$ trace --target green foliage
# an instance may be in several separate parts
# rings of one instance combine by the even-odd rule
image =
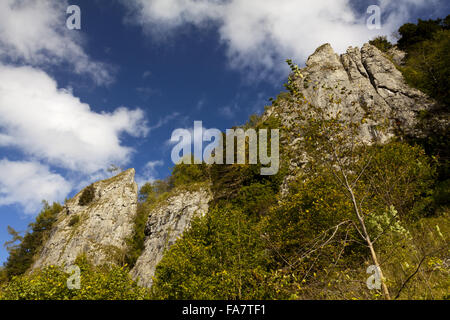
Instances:
[[[408,47],[406,65],[401,69],[408,83],[426,93],[447,106],[450,106],[450,87],[448,79],[450,78],[450,67],[449,63],[450,59],[450,30],[437,30],[430,39],[415,43],[413,46]]]
[[[244,212],[245,212],[249,215],[253,215],[262,216],[266,214],[269,209],[276,201],[276,190],[274,190],[270,183],[262,184],[258,182],[254,182],[248,186],[244,186],[239,190],[239,194],[237,196],[232,202],[235,206],[240,208]]]
[[[4,270],[9,280],[14,276],[20,275],[26,272],[33,262],[34,256],[37,254],[43,243],[47,238],[55,221],[56,221],[58,213],[62,210],[62,206],[58,203],[54,203],[50,206],[47,202],[44,202],[44,206],[42,210],[36,218],[35,222],[29,225],[30,230],[22,237],[15,230],[8,226],[8,232],[12,235],[13,239],[5,244],[8,250],[9,254]]]
[[[189,230],[170,248],[157,268],[152,289],[154,298],[159,299],[247,299],[275,297],[275,293],[270,291],[270,274],[266,268],[267,260],[266,249],[260,230],[262,218],[268,214],[270,207],[276,204],[278,191],[286,173],[286,166],[282,164],[278,174],[264,177],[260,173],[261,165],[219,165],[215,164],[208,167],[208,173],[211,182],[214,199],[206,216],[194,219]],[[255,116],[247,124],[244,128],[281,128],[279,119],[272,117],[264,120]],[[248,144],[246,144],[246,153],[248,158]]]
[[[168,178],[164,180],[156,180],[152,182],[148,182],[144,184],[141,188],[139,192],[139,199],[141,202],[152,201],[156,199],[160,196],[166,193],[171,191],[174,187],[171,177]]]
[[[157,181],[147,183],[142,186],[139,192],[139,201],[135,218],[134,219],[134,231],[132,236],[126,240],[127,244],[127,249],[125,255],[125,261],[132,269],[144,249],[145,235],[145,227],[151,210],[158,201],[166,195],[172,188],[167,180],[155,180]]]
[[[437,182],[434,192],[433,197],[434,203],[436,207],[449,206],[450,204],[450,179],[441,182]]]
[[[68,224],[70,227],[74,226],[79,223],[80,219],[79,215],[76,215],[72,216]]]
[[[140,300],[149,298],[149,293],[147,289],[140,288],[131,278],[126,267],[110,266],[95,267],[88,263],[85,258],[79,257],[75,263],[81,270],[80,274],[81,278],[80,289],[69,289],[66,283],[71,274],[66,273],[63,268],[55,266],[50,266],[30,274],[14,277],[0,289],[0,300]]]
[[[390,285],[394,294],[393,298],[402,299],[448,299],[448,289],[450,284],[450,280],[448,276],[448,258],[450,251],[450,241],[449,237],[450,227],[450,222],[448,209],[441,217],[423,218],[411,224],[402,224],[402,228],[406,229],[407,235],[404,235],[404,231],[393,230],[394,232],[386,230],[378,245],[380,249],[382,258],[385,260],[385,268],[387,276],[390,280]]]
[[[270,244],[275,260],[284,265],[284,260],[297,259],[296,252],[303,248],[316,236],[343,221],[349,219],[352,215],[351,205],[349,200],[340,190],[339,186],[331,175],[323,171],[313,179],[309,179],[304,182],[301,176],[290,185],[290,193],[288,197],[284,198],[278,206],[272,209],[270,214],[264,220],[265,232],[268,236],[267,240]],[[275,256],[284,256],[281,261]]]
[[[250,218],[239,209],[224,205],[220,208],[216,207],[208,212],[205,217],[195,219],[190,230],[186,232],[180,240],[176,242],[166,254],[156,269],[155,279],[152,289],[153,297],[157,299],[242,299],[265,298],[267,289],[262,285],[266,274],[262,266],[265,260],[265,252],[254,220]]]
[[[435,33],[440,30],[450,30],[450,15],[443,20],[442,19],[430,20],[423,20],[419,19],[417,24],[407,23],[401,26],[398,31],[401,37],[398,41],[398,46],[401,50],[408,51],[412,47],[421,42],[426,41],[432,39]]]
[[[0,286],[1,288],[2,284],[7,282],[8,278],[6,271],[4,267],[0,267]]]
[[[372,45],[373,45],[383,52],[387,52],[393,47],[392,43],[391,43],[388,41],[386,36],[379,36],[375,38],[372,40],[368,42]]]
[[[230,201],[238,196],[244,186],[250,186],[253,184],[258,184],[263,185],[277,192],[287,171],[287,166],[282,154],[280,154],[280,168],[277,174],[269,176],[263,176],[260,174],[261,170],[261,164],[252,165],[248,164],[216,164],[209,167],[209,174],[212,185],[211,187],[214,197],[214,201],[225,200]],[[281,125],[279,118],[274,117],[270,117],[264,120],[255,121],[256,125],[255,129],[280,129]],[[270,153],[271,142],[269,134],[267,143],[268,149],[268,153]],[[248,160],[248,144],[247,142],[245,148],[246,158]],[[226,139],[224,142],[224,150],[226,150]],[[235,149],[235,158],[236,156],[236,148]]]
[[[428,157],[420,146],[411,146],[402,142],[393,142],[379,146],[374,146],[366,150],[371,161],[363,175],[362,182],[369,187],[374,197],[366,201],[376,210],[376,203],[380,204],[379,208],[380,212],[385,212],[385,208],[392,206],[397,210],[400,218],[411,220],[417,219],[421,216],[434,213],[430,210],[433,202],[433,194],[434,180],[436,176],[436,170],[435,163]]]
[[[95,198],[95,187],[92,185],[90,185],[84,189],[79,199],[79,203],[77,203],[81,206],[84,206],[90,204]]]
[[[143,203],[139,203],[137,209],[136,215],[134,221],[134,230],[133,234],[127,241],[127,250],[125,256],[125,260],[128,265],[132,268],[141,254],[145,247],[144,245],[145,239],[145,228],[147,220],[149,215],[148,202]]]
[[[404,65],[399,67],[403,74],[408,84],[424,92],[439,102],[441,108],[437,108],[431,112],[422,112],[419,116],[418,130],[425,133],[421,138],[410,138],[411,142],[420,144],[430,156],[436,157],[439,163],[438,169],[439,179],[441,183],[448,179],[450,172],[450,155],[448,145],[450,135],[448,125],[440,123],[435,119],[447,117],[450,104],[450,58],[450,15],[443,19],[430,20],[426,21],[419,20],[417,24],[408,23],[399,28],[399,33],[401,37],[398,42],[399,48],[405,51],[407,55]]]
[[[174,166],[170,179],[170,183],[175,187],[180,187],[178,186],[186,185],[192,183],[202,182],[208,180],[208,175],[207,168],[205,163],[199,164],[194,164],[194,157],[190,155],[192,164],[188,164],[180,163]]]

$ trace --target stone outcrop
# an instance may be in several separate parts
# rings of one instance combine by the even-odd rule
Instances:
[[[209,190],[205,188],[201,188],[196,191],[188,190],[179,190],[151,210],[145,231],[146,235],[145,248],[131,272],[134,279],[138,279],[138,283],[143,286],[151,287],[156,267],[162,258],[166,250],[168,250],[190,225],[192,217],[204,215],[208,210],[208,204],[211,199],[211,194]]]
[[[301,76],[294,78],[306,100],[317,106],[332,112],[341,111],[344,116],[351,116],[357,121],[364,119],[361,131],[362,139],[369,141],[378,140],[385,141],[399,131],[407,135],[420,136],[421,132],[417,129],[418,115],[421,111],[432,111],[436,103],[419,91],[408,86],[393,62],[400,64],[405,56],[400,50],[392,51],[390,56],[381,52],[374,46],[366,44],[360,49],[350,47],[343,55],[337,55],[328,43],[317,49],[307,60],[306,67],[300,70]],[[94,264],[113,263],[120,260],[126,250],[126,239],[133,235],[137,203],[138,189],[134,180],[135,170],[130,169],[110,179],[94,183],[95,196],[92,202],[84,206],[79,205],[80,193],[66,203],[49,237],[32,267],[34,269],[49,265],[71,265],[78,256],[84,253]],[[207,213],[209,201],[213,198],[208,186],[200,186],[196,188],[172,190],[170,196],[152,206],[145,230],[145,247],[131,272],[132,277],[138,280],[140,285],[148,287],[152,285],[156,267],[161,260],[164,254],[189,227],[193,218]],[[299,116],[302,111],[301,106],[295,106],[287,100],[279,99],[280,101],[267,109],[264,118],[273,115],[279,117],[283,127],[282,134],[291,135],[287,140],[294,151],[291,160],[291,167],[282,188],[282,193],[288,190],[288,183],[296,174],[304,161],[301,150],[295,149],[299,138],[295,133],[299,130]],[[377,125],[387,120],[388,132],[381,134],[376,131]],[[330,95],[340,98],[340,104],[330,103]]]
[[[308,58],[305,68],[301,69],[302,77],[298,77],[296,80],[306,100],[317,106],[326,109],[340,108],[344,115],[354,113],[357,119],[371,115],[368,123],[364,125],[362,134],[369,140],[377,138],[373,129],[377,123],[385,120],[389,120],[391,131],[389,135],[393,135],[395,130],[399,129],[410,135],[419,135],[416,129],[417,116],[420,111],[432,109],[435,103],[422,92],[407,85],[401,73],[395,66],[390,57],[370,44],[365,44],[361,49],[349,47],[346,53],[339,55],[335,53],[329,44],[325,44],[320,47]],[[292,108],[292,104],[280,103],[278,107],[273,107],[268,110],[269,114],[276,112],[280,117],[283,123],[288,129],[295,125],[295,119],[300,109]],[[330,104],[330,95],[340,98],[341,102],[339,106]]]
[[[137,205],[138,187],[134,180],[135,170],[129,169],[112,178],[94,183],[95,195],[93,200],[89,204],[82,206],[78,204],[83,191],[79,192],[75,197],[67,201],[63,209],[59,214],[53,229],[32,267],[34,269],[50,265],[71,265],[80,254],[85,254],[92,263],[96,265],[115,263],[121,259],[126,249],[126,240],[134,233],[134,221]]]
[[[409,136],[420,137],[425,134],[417,127],[420,111],[432,111],[438,108],[437,104],[422,92],[407,85],[402,74],[394,65],[393,61],[401,62],[404,57],[400,51],[392,51],[391,55],[383,53],[374,46],[366,43],[361,49],[349,47],[345,54],[337,55],[329,44],[324,44],[317,49],[307,60],[305,68],[300,69],[300,75],[291,75],[291,79],[296,83],[305,100],[329,113],[334,114],[340,110],[342,117],[347,117],[362,123],[360,130],[360,138],[367,143],[375,141],[385,142],[399,133]],[[301,105],[295,106],[290,102],[279,98],[278,103],[268,108],[264,116],[274,115],[280,119],[283,127],[286,140],[281,142],[288,143],[294,156],[290,160],[290,169],[282,188],[282,193],[286,194],[289,181],[294,178],[298,169],[306,162],[303,152],[297,148],[300,122]],[[381,124],[387,129],[380,132],[376,127]]]

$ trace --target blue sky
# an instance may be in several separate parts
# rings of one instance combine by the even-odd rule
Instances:
[[[136,168],[138,182],[167,177],[173,164],[170,159],[171,146],[167,143],[174,129],[192,127],[194,120],[202,120],[203,127],[225,129],[245,122],[250,114],[262,112],[269,99],[281,91],[288,72],[283,60],[293,57],[300,65],[321,43],[330,42],[337,52],[343,52],[347,46],[358,46],[380,33],[389,35],[405,22],[445,16],[450,10],[446,0],[355,1],[237,0],[224,1],[158,0],[114,0],[30,1],[1,0],[0,9],[0,243],[10,240],[5,228],[9,225],[23,232],[39,211],[41,200],[62,201],[91,182],[109,176],[105,169],[112,163],[128,168]],[[368,16],[365,12],[370,4],[380,5],[382,12],[382,29],[369,31],[365,23]],[[67,30],[66,25],[66,7],[74,4],[81,8],[81,30]],[[0,249],[0,263],[8,258],[4,247]]]

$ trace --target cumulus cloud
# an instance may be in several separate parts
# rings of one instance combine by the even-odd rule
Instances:
[[[15,67],[0,65],[0,146],[16,147],[29,156],[63,168],[77,171],[86,174],[91,174],[104,168],[111,163],[122,165],[128,162],[134,149],[124,146],[121,142],[121,136],[125,133],[135,137],[145,136],[148,131],[143,111],[139,109],[133,110],[121,107],[110,113],[105,112],[99,113],[93,111],[88,104],[83,103],[68,90],[58,88],[56,82],[46,73],[31,67]]]
[[[98,84],[108,84],[112,82],[111,67],[99,62],[92,61],[82,48],[83,39],[78,31],[68,30],[66,26],[66,12],[68,5],[68,1],[52,0],[1,0],[0,5],[0,58],[17,63],[24,63],[38,67],[67,63],[72,66],[74,72],[78,74],[88,74]]]
[[[141,187],[146,183],[155,181],[157,178],[157,172],[156,167],[161,166],[165,163],[164,162],[160,160],[156,160],[158,161],[149,161],[144,167],[140,174],[136,176],[136,183],[137,183],[139,187]]]
[[[24,207],[25,213],[35,213],[41,206],[42,199],[50,202],[63,200],[71,190],[71,186],[69,182],[64,179],[61,175],[50,172],[49,168],[37,162],[20,161],[16,162],[3,159],[0,162],[0,205],[20,204]]]
[[[382,29],[378,30],[369,30],[366,25],[366,21],[369,16],[364,12],[356,12],[351,5],[351,0],[309,0],[305,1],[291,0],[231,0],[227,1],[211,0],[130,0],[124,1],[130,10],[133,22],[142,25],[145,31],[158,38],[164,38],[186,25],[193,25],[200,28],[212,26],[218,28],[220,41],[226,45],[228,58],[231,66],[237,69],[243,69],[264,79],[274,72],[283,72],[284,59],[293,58],[300,62],[304,61],[321,44],[329,42],[337,52],[344,52],[347,47],[360,45],[377,35],[382,34],[390,35],[401,24],[407,19],[411,9],[430,4],[439,0],[382,0],[378,3],[381,7],[384,19]]]

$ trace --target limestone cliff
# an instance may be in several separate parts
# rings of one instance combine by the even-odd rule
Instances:
[[[383,142],[400,133],[406,136],[421,137],[424,133],[417,128],[420,111],[432,111],[438,108],[437,104],[422,92],[407,85],[401,73],[396,67],[394,63],[401,64],[405,54],[397,50],[391,50],[391,54],[386,54],[369,44],[365,44],[361,49],[349,47],[345,54],[337,55],[329,44],[324,44],[317,49],[307,60],[305,67],[300,70],[300,75],[290,75],[297,84],[306,101],[329,112],[334,113],[339,110],[344,117],[353,118],[355,122],[364,119],[360,134],[363,141],[369,142],[377,140]],[[299,132],[299,116],[302,111],[302,105],[297,106],[286,100],[278,98],[279,102],[266,110],[265,117],[273,115],[280,119],[283,127],[282,134],[289,137],[280,143],[288,143],[296,156],[290,159],[290,172],[283,187],[286,192],[287,184],[304,162],[301,150],[296,149],[298,138],[295,133]],[[436,119],[436,126],[445,125],[446,119]],[[388,129],[382,133],[376,130],[381,123]],[[339,98],[339,104],[329,102],[331,97]]]
[[[79,192],[76,196],[66,202],[63,210],[59,213],[58,218],[49,237],[32,267],[34,269],[50,265],[71,265],[79,254],[85,254],[96,265],[107,263],[113,263],[121,258],[126,247],[126,239],[132,235],[134,227],[134,218],[136,213],[138,188],[134,180],[135,170],[130,169],[110,179],[94,183],[95,195],[93,201],[83,206],[78,203],[83,191]]]
[[[139,279],[139,284],[147,287],[151,286],[156,266],[162,258],[165,251],[168,250],[190,225],[192,218],[197,215],[201,216],[208,211],[208,204],[211,199],[210,191],[206,188],[201,188],[196,191],[186,190],[175,193],[153,209],[150,213],[145,232],[146,233],[145,248],[142,254],[137,261],[135,266],[131,272],[132,276]]]
[[[391,57],[369,44],[365,44],[361,49],[349,47],[346,53],[339,55],[335,53],[329,44],[324,44],[315,51],[307,60],[305,68],[301,69],[302,76],[295,79],[302,90],[301,92],[310,103],[323,108],[333,108],[329,102],[329,98],[332,93],[343,101],[339,104],[345,114],[355,113],[357,117],[363,117],[370,113],[375,121],[389,120],[392,135],[395,129],[400,129],[408,134],[416,135],[421,133],[416,131],[417,116],[420,111],[433,109],[435,103],[420,91],[408,86],[401,73],[395,66]],[[300,110],[287,103],[282,103],[278,106],[270,108],[268,114],[275,112],[279,115],[284,125],[289,129],[296,125],[295,118]],[[367,139],[372,139],[376,134],[372,129],[376,122],[370,122],[364,126]],[[395,60],[399,60],[399,54],[395,53]]]
[[[330,93],[343,97],[339,107],[346,114],[360,119],[368,117],[361,133],[366,140],[387,139],[399,130],[408,135],[421,135],[416,126],[419,112],[423,110],[433,110],[436,104],[424,94],[408,86],[392,61],[400,64],[403,57],[401,52],[394,52],[391,57],[381,52],[373,46],[366,44],[360,49],[350,47],[347,52],[338,56],[328,43],[317,49],[309,58],[299,77],[295,79],[307,101],[323,108],[334,108],[329,102]],[[113,263],[122,257],[126,249],[126,241],[134,232],[134,218],[136,214],[138,189],[134,179],[134,169],[130,169],[113,178],[94,183],[95,198],[88,206],[80,206],[79,202],[82,192],[67,202],[34,264],[32,270],[51,264],[60,265],[71,264],[79,254],[85,253],[94,264]],[[194,216],[205,214],[208,210],[208,204],[212,197],[208,186],[198,188],[172,190],[167,198],[151,208],[145,231],[145,248],[131,272],[132,277],[139,280],[140,284],[147,287],[151,286],[156,267],[165,253],[190,225]],[[298,118],[302,108],[294,106],[288,101],[282,101],[268,108],[264,116],[274,115],[280,118],[283,127],[282,134],[288,135],[298,130],[299,125]],[[297,157],[290,158],[291,168],[283,187],[286,191],[288,179],[294,177],[297,169],[302,165],[301,150],[297,150]],[[379,136],[376,129],[376,124],[387,120],[390,129],[386,136]],[[293,134],[290,144],[295,148],[297,140]],[[73,216],[79,216],[79,221],[74,220]]]

